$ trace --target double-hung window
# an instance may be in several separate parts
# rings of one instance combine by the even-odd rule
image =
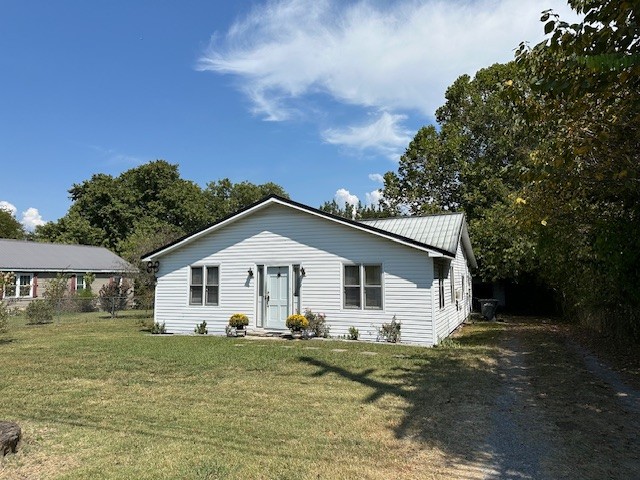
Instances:
[[[382,309],[383,305],[382,284],[382,269],[381,265],[344,265],[343,278],[343,306],[347,309],[366,309]]]
[[[202,305],[217,306],[219,303],[219,266],[191,266],[190,277],[189,305]]]
[[[85,279],[83,274],[77,274],[76,277],[76,289],[77,291],[84,290],[85,288]]]
[[[455,303],[455,283],[454,278],[455,280],[454,272],[454,268],[453,264],[451,264],[449,272],[450,285],[451,303]]]

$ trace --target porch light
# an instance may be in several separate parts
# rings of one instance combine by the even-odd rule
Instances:
[[[304,267],[301,266],[300,269],[300,273],[302,277],[305,277],[306,276],[306,272],[304,268]]]
[[[250,267],[248,271],[248,273],[247,271],[249,277],[253,277],[254,275],[254,273],[251,267]]]

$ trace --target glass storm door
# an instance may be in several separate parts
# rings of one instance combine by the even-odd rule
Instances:
[[[267,319],[266,324],[266,328],[277,329],[286,329],[286,319],[289,313],[289,267],[267,267],[266,290]]]

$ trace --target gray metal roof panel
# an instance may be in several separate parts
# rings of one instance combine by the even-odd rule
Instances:
[[[125,260],[103,247],[42,243],[16,240],[0,239],[0,270],[9,271],[59,271],[82,272],[97,271],[104,272],[120,272],[133,268]]]
[[[448,252],[455,255],[461,232],[465,216],[461,213],[453,213],[449,214],[433,215],[421,217],[401,217],[382,219],[361,220],[361,223],[411,239],[426,245],[432,246]]]

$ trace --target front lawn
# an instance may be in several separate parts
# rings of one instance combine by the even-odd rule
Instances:
[[[333,341],[283,341],[194,336],[150,336],[131,313],[125,312],[122,318],[112,320],[93,313],[57,319],[53,325],[26,326],[23,319],[13,319],[10,332],[0,338],[0,357],[2,361],[0,419],[19,421],[24,431],[24,441],[18,454],[8,456],[0,468],[0,478],[138,479],[291,478],[436,478],[458,463],[467,463],[480,454],[498,379],[495,370],[498,351],[494,340],[504,327],[499,324],[483,324],[466,328],[465,335],[457,340],[461,348],[432,349],[392,345]]]

